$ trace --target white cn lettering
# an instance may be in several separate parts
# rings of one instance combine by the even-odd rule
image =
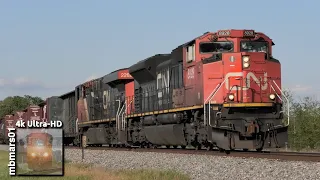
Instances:
[[[108,104],[110,101],[110,96],[109,91],[103,91],[103,107],[105,110],[106,108],[107,110]]]
[[[267,72],[264,73],[263,79],[260,84],[260,81],[253,72],[249,72],[246,76],[246,84],[243,88],[244,92],[245,91],[251,88],[251,77],[255,83],[260,87],[261,87],[261,90],[266,90],[268,86],[267,79]],[[230,86],[229,78],[232,77],[241,77],[243,76],[243,72],[233,72],[226,74],[225,79],[226,79],[225,84],[226,89],[229,90],[241,90],[241,87],[234,87]]]

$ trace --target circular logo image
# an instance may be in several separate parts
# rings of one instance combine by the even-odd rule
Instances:
[[[233,56],[231,56],[230,59],[231,62],[235,62],[235,57]]]

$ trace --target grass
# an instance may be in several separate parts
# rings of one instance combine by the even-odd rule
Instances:
[[[10,177],[8,170],[8,152],[4,151],[0,151],[0,179],[3,180],[11,179],[32,180],[38,179],[45,180],[57,179],[72,180],[187,180],[191,179],[187,176],[173,171],[167,171],[145,170],[117,170],[119,171],[111,170],[107,170],[101,167],[94,167],[88,164],[77,164],[65,163],[65,173],[64,177]]]

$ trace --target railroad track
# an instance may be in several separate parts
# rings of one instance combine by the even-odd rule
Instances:
[[[214,149],[209,151],[203,149],[199,150],[189,149],[175,149],[159,148],[155,149],[147,148],[134,148],[136,147],[128,148],[118,148],[102,146],[103,147],[88,147],[84,149],[87,150],[100,150],[121,151],[144,152],[150,152],[165,153],[188,154],[207,155],[220,156],[231,157],[254,158],[258,158],[273,159],[289,161],[301,161],[320,162],[320,153],[310,153],[294,152],[290,152],[264,151],[260,152],[254,151],[231,151],[230,154],[223,153],[218,150]],[[82,148],[71,146],[65,146],[65,149],[82,149]]]

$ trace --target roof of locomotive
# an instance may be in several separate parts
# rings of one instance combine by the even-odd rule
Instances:
[[[133,73],[141,70],[144,69],[153,70],[149,68],[151,68],[155,67],[159,64],[169,59],[171,54],[157,54],[153,56],[152,56],[137,62],[137,63],[129,67],[129,73]]]
[[[59,96],[59,98],[62,98],[63,99],[73,94],[75,94],[75,90],[71,90],[73,91],[70,91]]]
[[[172,65],[172,63],[173,59],[169,59],[167,60],[162,62],[156,67],[157,71],[160,70],[167,68],[171,65]]]
[[[110,74],[115,73],[122,70],[127,70],[129,68],[123,68],[116,70],[108,74]]]
[[[195,38],[194,38],[191,40],[177,47],[178,48],[182,46],[182,47],[187,46],[193,43],[195,40],[207,35],[208,34],[213,34],[217,32],[215,32],[206,32],[201,35]],[[255,34],[257,34],[262,37],[271,40],[272,45],[275,45],[271,38],[269,37],[265,34],[261,32],[255,32]],[[224,29],[226,30],[231,30],[229,31],[237,30],[235,31],[242,30],[247,30],[245,29]],[[217,33],[219,31],[224,31],[222,30],[218,30]]]
[[[161,63],[171,58],[171,54],[157,54],[153,56],[152,56],[140,61],[133,65],[129,67],[129,73],[133,76],[135,80],[141,84],[144,83],[149,82],[155,79],[156,77],[156,67]]]
[[[107,84],[108,83],[116,81],[122,78],[119,78],[119,72],[121,71],[125,71],[129,69],[127,68],[122,68],[117,70],[116,70],[102,77],[102,79],[103,83]]]

